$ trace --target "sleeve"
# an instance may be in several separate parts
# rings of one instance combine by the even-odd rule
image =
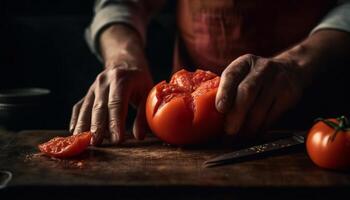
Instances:
[[[311,32],[311,34],[312,34],[322,29],[335,29],[343,31],[348,32],[350,33],[350,1],[348,0],[344,0],[342,1],[338,1],[338,5],[327,14],[322,20]]]
[[[141,37],[143,44],[145,44],[146,38],[146,27],[153,11],[150,9],[154,7],[150,6],[151,2],[143,0],[96,0],[94,7],[94,16],[91,23],[87,28],[85,32],[85,38],[89,47],[94,54],[101,60],[99,49],[99,37],[102,31],[110,25],[117,23],[121,23],[126,24],[133,28],[138,32]],[[160,3],[156,1],[152,4],[157,4]]]

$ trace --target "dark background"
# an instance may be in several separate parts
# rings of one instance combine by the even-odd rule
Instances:
[[[93,0],[62,0],[58,1],[36,0],[0,0],[0,45],[0,89],[28,87],[40,87],[50,89],[52,93],[47,112],[44,116],[31,116],[32,123],[43,121],[37,128],[67,128],[71,113],[71,109],[75,102],[82,98],[98,73],[102,70],[103,66],[89,50],[84,39],[84,31],[92,19]],[[308,128],[315,117],[332,117],[342,114],[348,114],[350,109],[348,94],[349,88],[348,74],[350,70],[348,63],[339,62],[329,67],[316,82],[314,87],[309,89],[300,104],[282,119],[279,127],[286,128]],[[148,55],[152,72],[156,82],[163,79],[167,79],[170,72],[175,31],[174,9],[176,1],[168,1],[168,3],[157,17],[149,25],[146,51]],[[130,125],[134,111],[131,112],[128,121]],[[17,123],[19,129],[21,123]]]
[[[0,89],[31,87],[49,88],[52,93],[48,112],[53,114],[48,114],[45,118],[32,116],[38,120],[46,120],[46,123],[37,123],[43,128],[67,128],[72,108],[75,102],[82,98],[98,73],[102,70],[103,66],[89,50],[84,38],[84,31],[91,21],[93,14],[93,0],[62,0],[58,1],[36,0],[0,0],[0,14],[1,18],[0,29]],[[174,6],[170,2],[150,24],[147,51],[152,71],[156,71],[155,81],[167,78],[171,68],[174,32],[174,20],[171,16]],[[134,112],[131,112],[131,119]]]

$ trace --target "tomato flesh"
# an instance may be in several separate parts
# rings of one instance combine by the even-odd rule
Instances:
[[[323,168],[330,169],[335,169],[346,170],[350,169],[350,131],[338,131],[333,140],[331,138],[336,130],[323,122],[319,121],[312,127],[308,134],[306,144],[307,152],[312,161],[317,165]],[[338,123],[336,119],[328,119],[334,123]]]
[[[198,70],[195,72],[189,72],[185,70],[181,70],[174,74],[169,83],[161,82],[152,89],[147,99],[146,114],[148,123],[153,132],[161,139],[167,143],[179,145],[198,144],[206,141],[223,133],[223,115],[218,112],[215,107],[215,98],[220,79],[216,74],[208,71]]]
[[[59,158],[66,158],[70,157],[75,156],[81,153],[87,148],[90,143],[91,138],[92,136],[90,132],[85,132],[83,133],[82,133],[66,137],[56,137],[38,146],[40,151],[49,156]]]

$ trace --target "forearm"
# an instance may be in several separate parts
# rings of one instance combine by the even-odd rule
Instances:
[[[108,29],[111,25],[116,24],[122,24],[127,25],[136,31],[141,39],[143,45],[145,45],[146,39],[146,28],[151,16],[155,14],[164,4],[163,0],[122,0],[124,1],[116,0],[97,0],[94,8],[95,14],[90,26],[86,29],[85,36],[87,42],[92,52],[97,55],[100,60],[102,60],[101,49],[100,38],[103,32]]]
[[[114,67],[114,65],[119,63],[113,63],[116,61],[127,60],[131,62],[137,61],[134,59],[145,59],[144,50],[140,36],[135,30],[131,28],[127,25],[121,24],[114,24],[105,29],[101,34],[99,43],[100,45],[100,50],[103,60],[105,63],[105,67]],[[135,63],[129,63],[132,64],[137,64]]]
[[[328,67],[338,67],[333,64],[340,61],[345,62],[350,61],[348,58],[350,50],[350,33],[345,32],[336,30],[328,29],[322,29],[311,35],[303,41],[292,48],[276,56],[276,58],[281,59],[287,59],[292,61],[296,66],[300,68],[301,73],[303,73],[303,79],[305,83],[305,87],[308,86],[317,75]]]

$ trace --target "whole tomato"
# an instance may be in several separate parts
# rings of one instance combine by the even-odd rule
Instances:
[[[315,125],[311,129],[308,134],[306,144],[307,151],[309,156],[314,163],[322,168],[346,170],[350,169],[350,132],[348,120],[344,116],[334,119],[319,119]]]
[[[194,72],[189,72],[185,70],[181,70],[173,75],[169,83],[163,81],[158,84],[150,91],[146,105],[146,116],[149,125],[154,134],[164,141],[170,144],[180,145],[199,144],[219,136],[223,134],[223,115],[218,112],[215,107],[215,98],[220,81],[220,77],[213,73],[208,71],[198,70]]]

